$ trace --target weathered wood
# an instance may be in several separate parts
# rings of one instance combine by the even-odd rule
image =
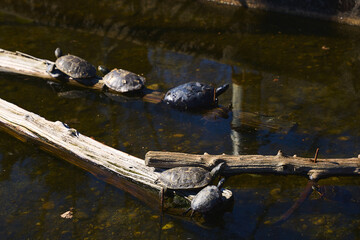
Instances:
[[[268,173],[287,174],[308,175],[312,180],[337,175],[359,175],[360,169],[360,158],[329,159],[317,159],[316,163],[310,158],[304,158],[295,156],[285,156],[280,152],[274,156],[252,155],[210,155],[206,153],[204,155],[200,155],[172,152],[148,151],[145,157],[145,165],[158,168],[169,168],[181,166],[199,166],[208,168],[213,166],[220,161],[226,162],[226,166],[223,171],[224,174],[255,173]]]
[[[44,59],[37,58],[27,54],[19,52],[13,52],[2,49],[0,49],[0,71],[10,72],[15,73],[43,78],[47,80],[56,81],[58,82],[59,80],[49,75],[46,71],[48,64],[53,64],[54,62]],[[67,81],[68,84],[76,86],[98,90],[103,90],[104,84],[101,78],[94,78],[88,80],[93,84],[83,84],[71,78],[70,77]]]
[[[49,121],[38,115],[27,111],[15,105],[4,100],[0,99],[0,129],[6,132],[24,142],[35,144],[41,149],[67,161],[89,172],[98,178],[119,188],[129,193],[154,208],[160,207],[161,200],[160,195],[163,191],[163,187],[155,182],[159,174],[153,167],[149,167],[145,165],[143,160],[105,145],[91,138],[85,136],[81,134],[76,130],[59,121],[54,122]],[[167,212],[175,214],[182,214],[184,206],[178,205],[169,198],[162,208]],[[195,192],[191,191],[175,191],[173,192],[186,201],[190,201],[194,196]],[[223,188],[223,196],[229,200],[232,198],[232,191]]]
[[[126,191],[143,201],[153,206],[158,206],[159,200],[158,194],[161,192],[162,187],[154,183],[158,176],[152,167],[145,166],[143,160],[130,155],[107,146],[95,140],[81,134],[60,121],[52,122],[45,119],[35,114],[22,109],[12,104],[0,99],[0,128],[21,140],[36,144],[42,149],[88,171],[97,177]]]
[[[15,73],[31,76],[43,78],[43,79],[58,82],[65,82],[70,85],[101,91],[104,89],[104,82],[102,78],[98,77],[87,79],[82,83],[70,77],[66,80],[62,81],[58,79],[53,77],[46,72],[47,65],[55,63],[49,60],[37,58],[33,56],[24,53],[18,52],[13,52],[5,50],[0,48],[0,71]],[[144,101],[154,103],[160,103],[164,95],[164,93],[159,92],[146,89],[145,94],[142,99]],[[112,94],[116,94],[118,97],[123,95],[114,91],[110,89],[106,89]]]

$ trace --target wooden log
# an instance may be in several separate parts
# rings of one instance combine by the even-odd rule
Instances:
[[[267,173],[286,174],[307,175],[310,179],[314,180],[331,176],[340,175],[359,175],[360,169],[360,158],[328,159],[317,159],[316,163],[310,158],[304,158],[295,156],[284,156],[280,150],[276,156],[250,155],[210,155],[206,153],[204,155],[200,155],[172,152],[148,151],[145,157],[145,163],[147,166],[159,168],[169,168],[181,166],[199,166],[209,168],[221,161],[226,162],[226,166],[223,171],[224,174],[255,173]]]
[[[49,60],[38,58],[25,53],[8,51],[0,48],[0,71],[8,72],[31,76],[42,78],[46,80],[57,82],[65,82],[51,76],[46,71],[48,64],[52,64],[55,63]],[[241,125],[244,125],[256,128],[267,128],[270,130],[280,131],[286,133],[296,124],[294,123],[280,120],[272,117],[259,115],[259,114],[240,111],[239,114],[234,117],[238,123],[231,126],[235,129]],[[87,84],[82,83],[69,77],[66,81],[67,84],[79,87],[101,91],[104,89],[104,81],[99,77],[86,80]],[[141,99],[142,101],[157,104],[161,102],[165,94],[162,92],[155,91],[148,89],[144,89],[144,95]],[[108,89],[106,95],[116,101],[123,101],[123,99],[128,97],[133,98],[135,96],[130,96],[115,92]],[[211,113],[214,119],[226,118],[227,111],[223,116],[221,110],[218,114],[214,111],[217,109],[212,109],[204,115],[204,120],[211,120]],[[225,108],[223,108],[223,113]]]
[[[155,171],[155,168],[146,166],[143,160],[105,145],[91,138],[84,136],[76,130],[59,121],[54,122],[49,121],[38,115],[27,111],[15,105],[4,100],[0,99],[0,129],[8,133],[21,141],[37,145],[41,149],[67,161],[89,172],[98,178],[127,192],[154,208],[159,208],[161,203],[163,203],[162,209],[173,214],[182,214],[188,205],[183,206],[185,201],[189,203],[196,193],[192,191],[172,191],[179,197],[184,199],[181,201],[173,201],[169,197],[165,203],[160,197],[164,190],[163,186],[155,183],[159,173]],[[223,195],[229,201],[232,197],[232,192],[224,188]]]
[[[0,128],[14,136],[20,140],[36,144],[42,149],[88,171],[97,177],[123,190],[128,192],[141,200],[154,207],[159,206],[159,194],[163,187],[154,183],[158,176],[153,167],[148,167],[144,165],[144,160],[135,157],[107,146],[91,138],[85,136],[81,134],[74,129],[59,121],[53,122],[47,120],[35,114],[22,109],[12,104],[0,99]]]
[[[80,82],[70,77],[63,81],[53,77],[46,72],[47,65],[55,63],[49,60],[37,58],[33,56],[24,53],[18,52],[13,52],[5,50],[0,48],[0,71],[20,74],[37,77],[56,82],[65,82],[70,85],[90,89],[101,91],[104,89],[104,82],[102,78],[98,77],[86,79],[86,81]],[[160,103],[164,95],[164,93],[159,92],[146,89],[145,94],[141,100],[152,103]],[[122,94],[109,89],[106,89],[112,94],[116,94],[120,97]]]
[[[49,75],[46,71],[48,64],[53,64],[54,62],[44,59],[37,58],[33,56],[24,53],[18,52],[13,52],[2,49],[0,49],[0,71],[16,73],[31,76],[39,77],[48,80],[59,82],[59,80]],[[84,84],[77,81],[71,78],[69,78],[66,82],[71,85],[87,88],[98,90],[102,90],[104,86],[102,79],[98,77],[92,79],[88,79],[91,84]]]

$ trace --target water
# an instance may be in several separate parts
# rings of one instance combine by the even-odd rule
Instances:
[[[185,1],[140,1],[90,1],[86,9],[63,1],[32,3],[21,2],[1,4],[3,10],[17,12],[21,17],[2,12],[0,16],[0,47],[12,51],[18,50],[39,57],[54,60],[53,50],[59,45],[63,50],[85,58],[95,65],[105,64],[111,68],[120,67],[147,77],[147,85],[162,91],[188,81],[199,81],[216,85],[232,83],[231,88],[219,98],[220,104],[225,106],[232,102],[235,108],[229,118],[209,122],[199,113],[180,112],[163,106],[144,102],[139,99],[110,98],[103,93],[67,86],[50,84],[43,79],[0,73],[0,97],[53,121],[61,120],[82,133],[106,144],[141,158],[150,150],[178,151],[191,153],[232,154],[275,154],[280,148],[287,154],[310,157],[320,148],[319,157],[353,157],[359,154],[359,99],[360,53],[359,49],[360,31],[356,28],[332,23],[234,8],[222,8]],[[322,185],[335,185],[342,189],[334,200],[322,200],[315,193],[283,225],[275,226],[270,224],[290,208],[307,184],[306,177],[243,174],[229,178],[225,185],[234,192],[233,210],[207,224],[165,214],[162,218],[157,209],[152,209],[130,195],[98,180],[91,175],[30,145],[21,142],[4,133],[0,133],[0,233],[1,239],[192,239],[287,238],[318,239],[355,239],[360,237],[359,224],[359,177],[335,177],[320,181]],[[64,219],[59,216],[72,208],[76,209],[72,219]],[[240,115],[239,110],[253,114],[252,123]],[[274,127],[267,127],[266,122],[270,118]],[[352,195],[344,199],[345,191]]]

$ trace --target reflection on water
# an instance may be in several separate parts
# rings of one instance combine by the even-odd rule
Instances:
[[[151,104],[136,98],[113,98],[103,93],[61,85],[55,85],[36,78],[0,73],[0,94],[2,98],[53,121],[60,120],[83,133],[111,146],[142,158],[148,150],[182,151],[191,153],[232,154],[275,154],[280,148],[287,154],[296,154],[300,156],[313,156],[316,148],[320,147],[320,157],[351,157],[359,153],[359,125],[357,119],[359,109],[359,29],[351,27],[245,10],[225,8],[220,11],[208,5],[183,1],[138,1],[103,1],[89,2],[84,10],[80,8],[81,1],[71,4],[62,1],[40,2],[5,1],[1,8],[13,10],[32,18],[35,22],[3,13],[0,14],[0,48],[17,50],[54,61],[53,50],[59,46],[66,52],[78,55],[97,65],[105,64],[111,68],[120,67],[145,76],[148,83],[163,91],[188,81],[198,81],[216,85],[232,83],[230,89],[218,98],[223,107],[232,102],[233,112],[229,118],[208,122],[202,113],[179,112],[161,104]],[[0,138],[0,235],[8,239],[82,238],[97,239],[157,238],[168,239],[211,239],[262,238],[269,237],[286,239],[290,236],[307,239],[330,238],[359,238],[359,178],[331,178],[320,183],[345,189],[353,195],[350,202],[320,199],[313,196],[284,224],[276,227],[269,224],[288,210],[306,185],[305,177],[243,174],[229,178],[225,185],[232,189],[235,197],[234,210],[206,227],[200,226],[189,220],[166,215],[162,219],[157,212],[125,193],[99,181],[81,170],[1,133]],[[73,207],[75,211],[73,219],[64,219],[59,216]],[[32,11],[28,11],[27,4],[31,4]]]

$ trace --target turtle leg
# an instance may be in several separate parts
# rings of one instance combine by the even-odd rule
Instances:
[[[64,75],[60,70],[56,69],[55,64],[51,63],[48,63],[47,61],[47,66],[46,71],[49,75],[55,78],[59,78],[64,77]]]

